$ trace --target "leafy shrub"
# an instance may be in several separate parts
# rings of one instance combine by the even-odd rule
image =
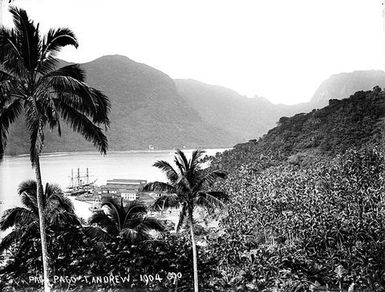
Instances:
[[[226,287],[235,283],[232,278],[243,273],[242,282],[235,284],[251,288],[256,286],[260,289],[291,287],[309,287],[312,282],[339,288],[340,283],[345,289],[354,281],[359,288],[374,291],[383,291],[381,287],[385,287],[385,244],[384,157],[377,149],[360,151],[352,150],[334,159],[318,161],[306,167],[288,163],[272,167],[255,175],[247,166],[232,173],[223,188],[232,194],[232,200],[229,207],[229,217],[222,223],[227,233],[220,239],[209,245],[214,249],[211,256],[223,267],[217,274],[214,285],[222,285]],[[337,275],[335,269],[340,266],[344,269],[342,275]],[[224,275],[230,275],[229,281],[224,282]]]

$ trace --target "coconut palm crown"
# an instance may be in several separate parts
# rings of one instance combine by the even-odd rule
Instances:
[[[13,228],[11,232],[4,237],[0,244],[0,253],[9,248],[15,243],[27,244],[31,238],[39,238],[39,218],[37,202],[37,186],[36,181],[30,180],[21,183],[18,188],[18,193],[23,207],[17,207],[6,210],[0,220],[0,230],[4,231],[9,228]],[[64,227],[69,224],[82,225],[74,211],[74,207],[70,199],[66,197],[58,185],[51,184],[47,183],[43,197],[43,204],[44,216],[47,222],[47,226]]]
[[[46,35],[40,36],[39,25],[34,24],[29,18],[25,10],[11,7],[10,12],[13,18],[14,28],[10,29],[0,26],[0,162],[3,157],[7,143],[9,127],[23,114],[28,130],[30,145],[30,158],[35,171],[37,186],[37,202],[39,215],[44,281],[44,291],[50,291],[48,256],[45,231],[45,219],[43,215],[43,188],[39,158],[44,145],[45,136],[44,131],[48,126],[51,130],[56,129],[61,136],[61,121],[65,122],[73,130],[79,133],[96,146],[101,153],[105,154],[108,147],[107,139],[101,128],[109,126],[110,101],[102,92],[88,86],[85,82],[85,73],[77,64],[56,68],[59,62],[55,55],[65,46],[78,46],[77,40],[73,32],[67,28],[50,29]]]
[[[177,149],[174,161],[177,168],[172,167],[171,164],[165,161],[157,161],[154,165],[166,174],[168,182],[152,182],[147,184],[142,191],[150,191],[161,194],[154,203],[152,208],[164,208],[181,207],[181,210],[177,227],[177,231],[179,231],[187,216],[193,216],[194,207],[199,206],[205,208],[208,212],[213,212],[218,209],[225,209],[224,201],[228,200],[228,195],[222,192],[214,191],[208,191],[207,188],[213,184],[216,179],[221,178],[226,178],[226,174],[220,170],[207,171],[201,168],[200,159],[205,152],[201,150],[196,150],[192,153],[192,157],[189,161],[183,151]]]
[[[77,40],[73,32],[68,28],[50,29],[46,35],[42,37],[39,30],[39,25],[35,25],[29,18],[25,10],[11,7],[9,12],[13,15],[14,28],[8,29],[4,27],[0,27],[0,160],[3,156],[7,143],[7,136],[9,127],[23,112],[29,132],[31,161],[35,164],[36,158],[42,150],[44,143],[44,131],[46,127],[52,129],[56,128],[61,136],[61,119],[75,131],[80,133],[97,147],[101,153],[105,153],[108,147],[107,139],[101,128],[109,125],[108,114],[110,110],[110,102],[104,94],[86,84],[84,71],[76,64],[56,68],[59,62],[55,54],[65,46],[78,46]]]
[[[201,157],[205,151],[197,150],[193,151],[190,161],[182,151],[177,149],[174,161],[177,168],[173,168],[167,161],[157,161],[154,165],[166,174],[168,182],[152,182],[144,186],[143,191],[151,191],[160,193],[160,197],[155,202],[153,206],[158,208],[181,207],[179,221],[177,227],[177,231],[179,231],[186,218],[190,226],[190,233],[192,246],[193,256],[194,284],[194,291],[198,292],[198,277],[197,254],[194,230],[194,209],[197,205],[203,207],[211,213],[218,209],[225,209],[223,201],[229,199],[226,193],[207,190],[217,178],[225,178],[226,174],[218,170],[210,171],[201,168]]]
[[[150,239],[151,237],[149,233],[152,230],[161,232],[164,231],[164,227],[157,219],[146,216],[147,210],[146,206],[137,200],[131,201],[124,205],[123,203],[123,199],[119,200],[108,197],[104,199],[101,205],[102,210],[95,213],[90,217],[89,221],[90,227],[86,231],[87,234],[97,239],[103,240],[114,237],[119,236],[128,242],[132,243]],[[93,225],[101,228],[101,230],[95,229]]]

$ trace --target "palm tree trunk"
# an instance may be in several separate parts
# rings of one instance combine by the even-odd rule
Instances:
[[[37,186],[37,200],[39,219],[40,234],[42,250],[43,273],[44,287],[44,292],[49,292],[50,290],[49,274],[48,257],[47,249],[46,234],[46,227],[44,215],[43,202],[43,188],[41,176],[40,164],[39,157],[38,153],[35,158],[35,171]]]
[[[195,238],[193,222],[193,217],[192,212],[189,212],[190,230],[192,247],[193,255],[193,264],[194,282],[194,292],[198,292],[198,273],[197,258],[197,254]]]

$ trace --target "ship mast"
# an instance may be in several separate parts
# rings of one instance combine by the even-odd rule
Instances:
[[[80,170],[78,167],[77,172],[77,185],[78,187],[81,186],[80,174]]]
[[[73,169],[71,169],[71,187],[74,187],[74,180],[73,173]]]

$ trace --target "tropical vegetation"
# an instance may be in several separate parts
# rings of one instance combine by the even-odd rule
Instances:
[[[161,232],[164,231],[164,227],[160,221],[155,218],[147,216],[147,207],[142,203],[136,200],[134,201],[129,201],[125,206],[122,199],[118,200],[107,196],[101,204],[101,210],[94,213],[89,220],[90,227],[87,227],[87,234],[97,239],[104,241],[109,238],[119,236],[124,240],[130,243],[135,243],[146,240],[150,240],[152,238],[151,231]],[[95,225],[100,228],[94,228]]]
[[[12,14],[14,27],[11,29],[0,27],[0,159],[2,158],[7,144],[8,131],[12,123],[23,114],[27,125],[30,144],[30,159],[36,175],[37,203],[39,218],[43,265],[45,284],[45,291],[50,291],[48,258],[45,232],[46,226],[43,210],[43,187],[40,164],[40,156],[44,146],[46,129],[57,129],[59,136],[62,132],[61,121],[80,134],[95,145],[101,153],[106,153],[108,145],[106,137],[103,132],[102,127],[107,127],[109,123],[108,115],[110,108],[110,103],[107,97],[101,92],[88,86],[85,82],[85,75],[82,69],[77,65],[70,65],[57,69],[58,61],[56,55],[59,50],[67,45],[77,47],[78,43],[73,32],[67,28],[50,29],[46,35],[41,36],[39,28],[28,16],[26,10],[10,7],[10,13]]]
[[[16,207],[5,211],[0,221],[0,230],[4,231],[11,228],[11,230],[2,240],[0,244],[0,252],[12,248],[16,248],[22,250],[30,246],[31,241],[36,241],[39,237],[39,218],[37,202],[37,192],[36,181],[28,180],[20,184],[18,190],[18,194],[23,207]],[[43,195],[43,213],[47,223],[47,230],[51,227],[59,228],[71,224],[80,226],[81,222],[75,214],[73,205],[69,198],[66,197],[63,192],[58,186],[47,183]]]
[[[87,86],[81,69],[74,64],[55,70],[55,52],[65,45],[78,45],[74,36],[69,29],[50,30],[44,38],[40,37],[38,29],[23,10],[11,8],[15,29],[0,28],[0,155],[4,154],[10,125],[23,113],[29,128],[31,162],[36,172],[36,181],[26,181],[20,184],[18,192],[22,205],[5,211],[0,221],[0,230],[9,232],[0,242],[0,290],[10,291],[44,287],[49,290],[48,266],[51,270],[51,282],[56,288],[69,290],[128,289],[191,291],[318,291],[385,291],[385,154],[384,143],[385,93],[379,86],[370,91],[361,91],[344,100],[330,100],[327,107],[304,114],[280,118],[277,126],[260,139],[236,145],[233,149],[212,157],[203,157],[203,151],[195,150],[189,159],[182,150],[176,150],[174,165],[166,161],[158,161],[153,165],[166,175],[167,182],[149,182],[141,191],[157,193],[157,197],[150,207],[153,212],[176,207],[180,215],[175,232],[164,229],[162,223],[147,215],[148,207],[137,201],[124,204],[123,200],[105,198],[101,209],[86,222],[75,214],[73,205],[58,186],[51,184],[42,185],[39,158],[44,145],[44,130],[57,128],[60,135],[62,120],[105,153],[107,141],[101,127],[108,126],[109,101],[102,93]],[[216,221],[217,226],[199,226],[198,222],[201,218]],[[157,238],[152,237],[152,232],[160,232]]]
[[[174,160],[176,168],[172,167],[167,161],[158,161],[153,165],[165,173],[168,182],[155,182],[149,183],[142,189],[145,191],[152,191],[161,194],[154,203],[155,208],[181,207],[177,229],[179,231],[186,219],[190,229],[190,233],[193,255],[194,281],[194,291],[198,291],[198,270],[196,244],[194,226],[194,209],[199,206],[205,208],[210,213],[214,212],[218,209],[226,209],[223,200],[228,199],[228,195],[223,192],[208,190],[217,178],[225,178],[226,174],[218,170],[206,171],[201,168],[201,158],[204,153],[201,149],[193,151],[191,159],[188,160],[184,152],[178,149]]]

